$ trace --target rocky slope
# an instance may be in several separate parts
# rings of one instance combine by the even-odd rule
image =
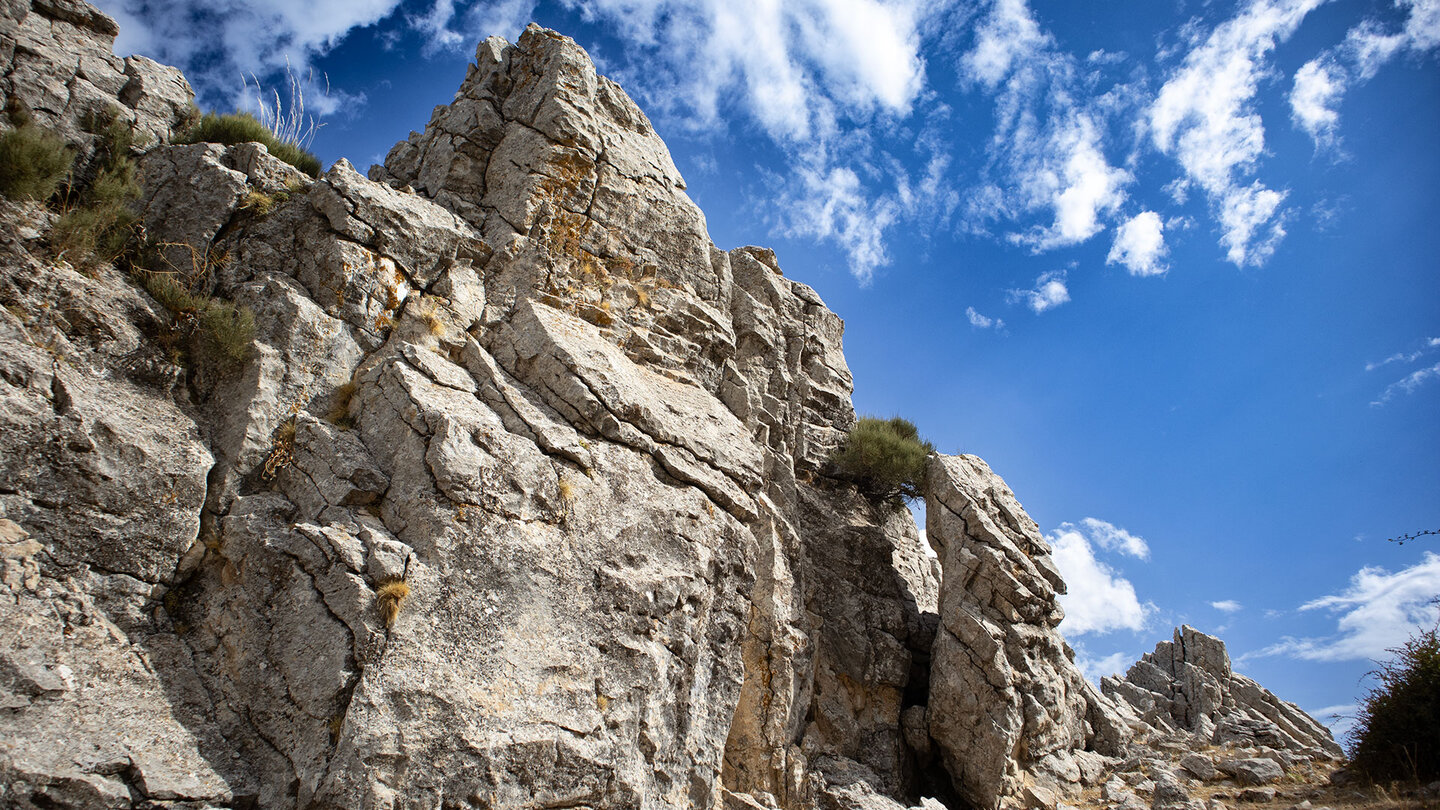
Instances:
[[[0,203],[0,806],[20,807],[593,808],[853,808],[1053,806],[1172,752],[1219,743],[1288,768],[1337,753],[1322,727],[1230,670],[1221,645],[1189,630],[1100,693],[1081,677],[1056,629],[1064,586],[1041,535],[1000,478],[974,456],[932,459],[925,542],[907,511],[876,504],[827,474],[826,460],[854,421],[840,319],[761,248],[716,249],[666,149],[641,111],[570,39],[533,26],[515,43],[486,39],[454,99],[364,177],[343,160],[313,181],[254,145],[170,145],[191,97],[183,76],[143,59],[113,57],[114,22],[79,0],[12,1],[0,7],[0,89],[90,154],[85,116],[110,109],[138,135],[146,271],[254,311],[255,331],[236,365],[194,350],[200,327],[163,309],[117,267],[79,268],[46,252],[54,215],[34,203]],[[1117,802],[1192,803],[1179,776],[1113,792]]]

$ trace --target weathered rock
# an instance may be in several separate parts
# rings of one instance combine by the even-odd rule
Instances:
[[[1118,754],[1130,731],[1111,703],[1092,688],[1075,667],[1067,647],[1054,628],[1064,616],[1055,597],[1065,588],[1044,539],[1001,479],[975,456],[938,456],[931,459],[927,477],[927,537],[937,548],[944,573],[939,600],[940,628],[934,645],[929,702],[930,730],[958,790],[970,803],[983,808],[995,807],[1020,788],[1023,773],[1051,754],[1080,748]]]
[[[1265,787],[1249,787],[1240,791],[1238,795],[1238,800],[1243,803],[1270,803],[1275,800],[1277,792],[1275,788]]]
[[[1216,766],[1219,771],[1235,778],[1242,785],[1262,785],[1278,781],[1284,776],[1284,771],[1278,763],[1266,758],[1246,758],[1220,761]]]
[[[1327,729],[1293,704],[1282,701],[1250,679],[1233,672],[1223,641],[1185,626],[1175,630],[1173,641],[1163,642],[1129,669],[1124,679],[1112,676],[1102,679],[1102,691],[1116,701],[1126,703],[1147,722],[1163,730],[1171,728],[1189,732],[1202,744],[1213,742],[1243,745],[1267,745],[1279,749],[1330,759],[1339,758],[1342,753]]]
[[[253,312],[255,333],[233,369],[197,355],[181,370],[154,338],[194,342],[199,326],[165,311],[109,266],[85,277],[38,249],[53,218],[33,204],[0,209],[0,625],[0,805],[23,807],[315,807],[868,808],[1023,805],[1062,809],[1062,797],[1119,769],[1173,807],[1193,805],[1167,767],[1175,739],[1119,763],[1136,718],[1087,685],[1055,630],[1063,586],[1038,531],[1000,480],[973,456],[933,461],[927,553],[909,512],[866,500],[850,485],[824,477],[826,460],[854,421],[840,319],[763,248],[715,249],[665,147],[637,107],[568,38],[531,26],[517,44],[486,40],[458,95],[366,178],[343,160],[312,182],[255,144],[166,146],[189,92],[178,75],[142,58],[109,55],[114,22],[79,0],[0,3],[0,87],[85,149],[77,121],[113,99],[150,143],[140,161],[149,268]],[[1249,713],[1213,729],[1268,742]],[[1128,809],[1145,803],[1115,779],[1104,790]],[[1230,692],[1262,704],[1232,677]]]
[[[1214,764],[1208,756],[1198,753],[1191,753],[1183,756],[1179,764],[1187,771],[1202,781],[1210,781],[1216,778],[1218,771]]]
[[[192,114],[193,91],[178,70],[135,55],[122,59],[112,52],[118,28],[114,20],[82,0],[13,0],[0,6],[0,101],[18,100],[28,108],[39,125],[56,130],[80,150],[79,165],[86,166],[96,140],[85,125],[96,116],[114,114],[142,144],[169,141],[175,128],[187,122]]]

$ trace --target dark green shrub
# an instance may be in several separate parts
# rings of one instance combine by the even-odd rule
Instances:
[[[928,456],[934,452],[934,445],[921,439],[914,424],[897,416],[887,420],[864,416],[856,422],[845,443],[830,459],[838,476],[852,481],[867,495],[886,500],[922,497]]]
[[[1371,781],[1415,779],[1424,782],[1440,777],[1440,639],[1435,628],[1412,638],[1401,647],[1389,651],[1397,657],[1372,673],[1380,683],[1363,698],[1350,752],[1353,768]]]
[[[43,201],[52,197],[74,162],[74,153],[60,136],[42,129],[31,123],[26,124],[0,134],[0,194],[13,200],[23,199]]]
[[[224,115],[206,112],[194,128],[176,138],[176,144],[211,142],[229,145],[238,143],[255,142],[262,143],[272,155],[290,164],[311,177],[319,177],[322,165],[314,155],[294,144],[281,141],[260,121],[250,114],[242,112]]]

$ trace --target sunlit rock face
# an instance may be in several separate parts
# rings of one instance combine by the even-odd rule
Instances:
[[[80,0],[38,0],[0,5],[1,89],[89,154],[84,112],[113,105],[135,134],[146,271],[249,310],[255,322],[232,363],[206,352],[203,310],[154,300],[119,268],[78,269],[45,246],[55,216],[33,203],[0,206],[0,806],[30,808],[221,806],[277,808],[816,808],[991,807],[1096,783],[1128,753],[1126,739],[1177,727],[1148,725],[1083,682],[1058,634],[1060,582],[1042,538],[1001,480],[973,456],[934,458],[927,494],[931,556],[909,513],[829,476],[827,461],[854,421],[840,319],[763,248],[716,249],[666,149],[636,105],[568,38],[533,26],[515,43],[486,39],[455,98],[365,177],[344,160],[311,180],[255,144],[171,145],[191,94],[176,70],[110,54],[114,22]]]

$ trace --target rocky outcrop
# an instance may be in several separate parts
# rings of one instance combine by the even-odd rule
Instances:
[[[975,456],[933,456],[929,464],[926,501],[927,536],[938,550],[943,577],[939,598],[940,622],[932,653],[928,715],[929,732],[958,791],[974,807],[998,807],[1010,797],[1018,798],[1028,773],[1039,772],[1062,783],[1093,784],[1102,774],[1105,756],[1123,755],[1131,731],[1124,715],[1085,680],[1073,662],[1073,654],[1055,629],[1064,616],[1056,598],[1065,587],[1042,536],[1006,484]]]
[[[1138,758],[1126,740],[1158,733],[1084,683],[1055,629],[1063,586],[1042,538],[1001,480],[973,456],[932,461],[927,546],[909,513],[826,477],[825,462],[854,421],[840,319],[763,248],[716,249],[666,149],[643,114],[573,41],[532,25],[515,44],[486,39],[455,98],[365,177],[343,160],[312,181],[255,145],[168,144],[190,95],[175,71],[108,54],[115,24],[79,0],[35,0],[0,8],[4,92],[83,148],[85,113],[113,105],[147,142],[137,150],[145,244],[134,279],[104,264],[83,274],[45,251],[53,216],[38,205],[0,202],[0,749],[0,806],[57,808],[184,806],[355,808],[529,807],[830,809],[1044,804]],[[166,312],[134,283],[159,275],[254,313],[254,332],[233,364],[206,353],[196,311]]]
[[[1327,729],[1293,704],[1285,702],[1247,677],[1234,673],[1223,641],[1185,626],[1175,630],[1173,641],[1163,641],[1130,668],[1123,679],[1113,676],[1102,679],[1103,693],[1132,707],[1146,722],[1162,732],[1183,732],[1193,736],[1200,744],[1225,744],[1262,747],[1323,759],[1339,758],[1343,753]]]
[[[0,4],[0,91],[6,99],[22,101],[39,124],[59,132],[81,151],[80,164],[84,164],[95,140],[88,123],[111,115],[129,127],[139,142],[153,144],[170,140],[173,129],[193,116],[193,92],[180,71],[141,56],[117,57],[112,50],[119,28],[112,19],[82,0],[11,0]]]

